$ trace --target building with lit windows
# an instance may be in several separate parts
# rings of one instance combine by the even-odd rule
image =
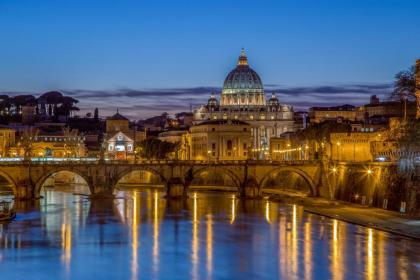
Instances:
[[[86,148],[84,142],[85,138],[75,129],[72,130],[60,124],[59,125],[51,123],[41,123],[43,124],[38,124],[31,130],[29,126],[25,126],[21,127],[16,138],[16,144],[10,148],[9,156],[16,157],[24,157],[26,149],[30,150],[28,156],[38,158],[67,158],[82,157],[86,156]]]
[[[249,66],[247,57],[243,48],[235,68],[226,77],[220,97],[220,102],[213,93],[207,104],[197,108],[194,112],[194,123],[195,125],[212,120],[232,120],[245,122],[250,125],[250,132],[252,136],[252,141],[251,145],[253,150],[257,151],[256,158],[265,158],[270,144],[270,138],[274,137],[278,137],[283,133],[293,131],[294,129],[293,108],[289,105],[281,104],[278,98],[274,94],[267,100],[265,94],[262,81],[257,73]]]
[[[244,160],[250,158],[252,151],[252,146],[251,125],[245,122],[238,120],[210,120],[201,123],[190,128],[191,146],[191,159],[198,160]]]
[[[105,157],[109,159],[115,159],[120,160],[131,159],[135,158],[135,148],[137,144],[142,141],[146,138],[144,131],[138,131],[136,126],[130,128],[130,124],[128,119],[121,115],[117,110],[117,113],[111,117],[106,120],[106,134],[104,138],[104,147]]]
[[[16,130],[5,127],[0,127],[0,157],[5,157],[10,156],[10,151],[11,147],[15,145],[15,138]]]

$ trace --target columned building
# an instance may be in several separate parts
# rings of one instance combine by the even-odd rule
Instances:
[[[245,160],[250,157],[251,143],[251,138],[250,125],[245,122],[237,120],[210,120],[201,123],[190,128],[191,144],[191,159],[198,160]]]
[[[219,101],[213,93],[207,103],[194,111],[194,125],[211,120],[236,120],[246,122],[251,126],[252,144],[252,154],[259,158],[265,158],[269,153],[270,138],[277,137],[286,132],[294,131],[293,108],[289,105],[281,104],[274,92],[267,101],[264,91],[263,84],[258,74],[249,66],[247,56],[242,48],[236,67],[227,76],[224,82],[222,92]]]

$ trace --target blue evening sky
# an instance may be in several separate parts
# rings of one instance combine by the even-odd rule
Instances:
[[[420,58],[420,0],[240,0],[206,0],[94,1],[0,0],[0,92],[29,92],[37,94],[47,90],[58,89],[76,95],[81,101],[81,107],[122,107],[126,106],[130,116],[143,115],[134,111],[153,109],[171,111],[171,107],[155,107],[171,100],[171,95],[149,94],[156,89],[175,90],[178,94],[173,111],[182,110],[189,99],[194,105],[206,99],[208,92],[203,93],[200,99],[195,99],[204,89],[199,88],[196,95],[193,88],[204,87],[221,87],[225,76],[234,67],[241,48],[245,47],[251,65],[260,75],[267,89],[271,86],[280,92],[302,88],[315,94],[307,101],[286,94],[283,99],[302,107],[326,103],[320,95],[332,92],[312,91],[314,87],[382,85],[391,83],[395,73],[413,64],[416,58]],[[141,93],[134,96],[140,99],[130,101],[124,89]],[[102,105],[95,94],[110,98]],[[142,99],[137,108],[126,105]],[[181,99],[180,89],[189,89]],[[350,100],[341,103],[358,103],[360,99]]]

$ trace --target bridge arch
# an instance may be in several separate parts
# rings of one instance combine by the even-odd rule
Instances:
[[[69,168],[55,168],[50,170],[49,170],[43,174],[42,175],[36,182],[35,185],[35,195],[38,196],[41,192],[43,185],[46,183],[47,179],[56,174],[62,172],[68,172],[78,176],[82,178],[87,185],[89,190],[90,194],[94,193],[93,187],[90,183],[90,181],[87,174],[83,174],[85,173],[78,171],[80,170],[76,170]]]
[[[0,170],[0,177],[4,178],[8,183],[10,187],[13,192],[14,196],[16,197],[18,196],[17,185],[15,181],[10,175],[5,172]]]
[[[125,169],[120,172],[119,172],[114,181],[112,184],[112,188],[115,189],[118,183],[126,176],[133,172],[137,172],[138,171],[142,172],[147,172],[152,174],[158,178],[159,178],[165,187],[166,189],[167,181],[168,181],[162,173],[154,168],[143,166],[145,167],[141,167],[135,166],[137,167],[130,167]]]
[[[233,182],[233,186],[231,187],[235,187],[239,192],[240,190],[241,184],[241,180],[233,171],[228,168],[224,168],[216,166],[204,166],[196,169],[192,168],[188,170],[186,174],[185,173],[184,178],[186,178],[186,181],[189,180],[189,182],[186,182],[188,186],[188,187],[195,184],[192,183],[199,178],[203,173],[208,172],[211,174],[210,172],[218,172],[215,174],[222,174],[226,176]]]
[[[273,169],[266,173],[262,178],[259,184],[261,193],[264,189],[268,189],[265,186],[270,178],[281,173],[289,173],[296,174],[301,178],[307,183],[309,187],[308,191],[311,196],[316,196],[317,194],[317,188],[315,183],[311,177],[308,173],[298,168],[294,167],[280,167]]]

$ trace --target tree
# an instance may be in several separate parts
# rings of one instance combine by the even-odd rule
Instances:
[[[416,93],[415,66],[413,66],[408,69],[400,72],[395,75],[394,90],[392,94],[392,97],[396,98],[402,102],[404,102],[404,118],[406,121],[407,115],[407,101],[414,101],[416,98],[415,91]]]
[[[19,144],[23,150],[24,155],[23,155],[25,160],[29,159],[31,156],[33,145],[33,143],[38,135],[39,131],[36,129],[32,127],[31,127],[24,130],[23,131],[20,138]]]
[[[399,170],[401,174],[408,177],[412,175],[415,171],[415,162],[416,158],[420,153],[420,120],[416,120],[412,119],[404,123],[400,130],[401,132],[400,136],[398,140],[398,145],[401,151],[402,151],[401,156],[399,163]]]
[[[94,113],[94,119],[96,122],[99,118],[99,113],[98,108],[95,108]]]
[[[403,71],[401,71],[395,75],[394,90],[392,94],[392,96],[402,101],[411,101],[415,100],[416,83],[415,78],[415,67],[413,66],[408,69]]]
[[[139,146],[139,148],[140,156],[144,158],[151,159],[167,159],[170,153],[175,152],[177,145],[173,143],[159,140],[160,139],[150,138],[152,139],[147,139],[142,141]]]
[[[323,142],[330,142],[330,134],[333,133],[346,132],[350,132],[351,128],[350,125],[344,123],[340,123],[328,121],[324,122],[310,125],[309,127],[297,133],[298,140],[312,140],[317,142],[320,144]]]
[[[78,138],[78,134],[77,130],[72,129],[68,127],[64,127],[66,128],[63,128],[63,133],[65,142],[64,147],[65,153],[65,157],[78,156]]]
[[[325,144],[330,142],[330,133],[337,133],[350,132],[352,127],[348,124],[342,123],[338,123],[334,121],[323,121],[325,122],[310,125],[309,127],[301,131],[297,132],[296,136],[297,140],[301,142],[314,141],[317,145],[316,152],[318,152],[318,148],[321,147],[321,152],[325,152],[324,151]]]

